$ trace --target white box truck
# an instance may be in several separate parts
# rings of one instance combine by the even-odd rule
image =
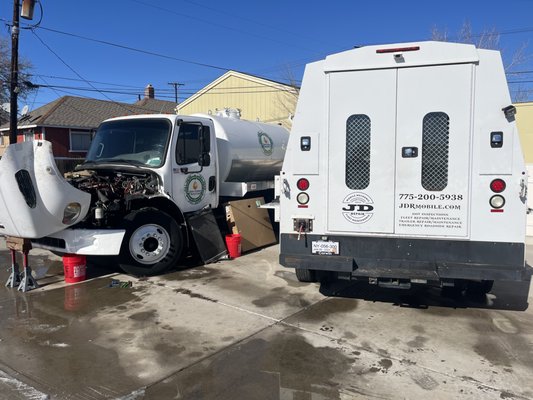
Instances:
[[[40,140],[10,145],[0,163],[0,234],[32,239],[32,245],[61,253],[103,256],[118,256],[119,265],[127,272],[138,275],[152,275],[180,265],[177,261],[189,250],[197,248],[205,262],[213,261],[225,254],[225,248],[213,210],[224,212],[220,199],[241,197],[273,188],[275,175],[279,174],[288,138],[288,131],[279,125],[241,120],[238,111],[226,109],[215,115],[144,115],[120,117],[104,121],[97,130],[84,163],[65,180],[55,166],[50,142]]]
[[[280,219],[280,264],[295,269],[300,281],[314,281],[321,275],[333,274],[341,278],[362,279],[385,286],[407,287],[412,283],[439,282],[446,285],[472,280],[481,283],[486,292],[495,280],[521,280],[526,276],[525,243],[527,176],[500,54],[496,51],[477,49],[472,45],[437,42],[422,42],[358,48],[329,56],[322,60],[307,65],[281,174]]]

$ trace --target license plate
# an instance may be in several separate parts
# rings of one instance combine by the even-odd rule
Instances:
[[[329,255],[338,255],[339,253],[339,242],[327,241],[312,241],[312,254]]]

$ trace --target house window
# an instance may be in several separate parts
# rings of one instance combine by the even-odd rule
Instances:
[[[33,130],[28,131],[24,132],[24,140],[25,142],[30,141],[34,141],[35,138]]]
[[[90,131],[70,131],[70,151],[75,152],[84,152],[88,150],[91,143],[92,135]]]

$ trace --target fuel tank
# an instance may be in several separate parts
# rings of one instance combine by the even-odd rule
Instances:
[[[275,175],[279,174],[282,165],[289,134],[287,130],[279,125],[250,121],[241,119],[237,110],[224,110],[216,115],[198,114],[194,115],[212,119],[216,134],[219,162],[220,182],[247,182],[273,180]]]

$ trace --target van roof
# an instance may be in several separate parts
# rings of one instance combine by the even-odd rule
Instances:
[[[465,63],[475,63],[479,62],[479,57],[475,45],[455,43],[431,41],[424,41],[422,42],[416,42],[384,45],[368,46],[350,50],[328,56],[324,61],[324,72],[331,72],[372,69],[398,68],[418,66],[439,65]]]

